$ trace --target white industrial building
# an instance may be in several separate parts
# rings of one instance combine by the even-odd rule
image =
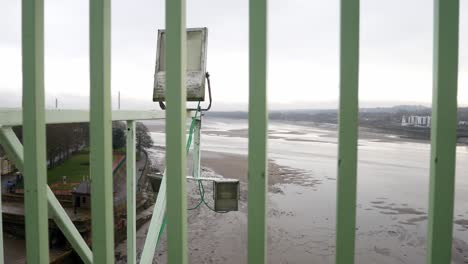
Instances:
[[[402,119],[401,124],[402,126],[421,127],[431,127],[431,124],[432,120],[431,116],[403,116]],[[468,121],[459,121],[457,126],[468,126]]]
[[[403,116],[402,119],[401,125],[404,126],[424,127],[431,127],[431,116]]]

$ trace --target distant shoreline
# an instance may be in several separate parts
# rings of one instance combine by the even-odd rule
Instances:
[[[430,143],[430,128],[414,127],[407,127],[391,125],[384,125],[372,126],[360,124],[359,127],[359,139],[376,140],[384,142],[409,142]],[[281,122],[285,124],[317,128],[325,130],[329,132],[328,136],[333,137],[337,137],[337,133],[338,127],[337,123],[330,122],[326,122],[291,120],[287,120],[271,119],[270,117],[270,122]],[[203,128],[203,134],[212,134],[236,137],[248,138],[248,132],[247,128],[225,131],[213,131],[209,128]],[[214,116],[208,115],[204,118],[208,121],[225,120],[236,120],[241,122],[245,122],[247,127],[247,119],[242,117],[220,116]],[[164,122],[160,121],[157,122],[145,123],[151,132],[160,132],[164,133]],[[468,130],[463,130],[467,137],[460,137],[458,141],[458,145],[463,146],[468,146]],[[274,139],[275,135],[270,135],[269,138]],[[270,134],[275,132],[270,130]]]
[[[360,135],[359,133],[359,138],[368,138],[367,133],[398,136],[399,141],[406,141],[410,142],[413,141],[430,143],[431,128],[422,127],[400,126],[393,123],[387,124],[383,122],[373,122],[377,125],[362,124],[363,122],[359,126]],[[270,117],[270,121],[279,122],[284,122],[285,124],[298,125],[309,127],[315,127],[332,131],[337,131],[338,127],[336,120],[322,121],[291,120],[285,120],[273,118]],[[460,145],[468,145],[468,128],[459,128],[457,134],[458,141],[456,142]],[[247,121],[247,118],[226,116],[208,116],[207,119],[224,119],[243,120]],[[394,141],[394,138],[390,140]]]

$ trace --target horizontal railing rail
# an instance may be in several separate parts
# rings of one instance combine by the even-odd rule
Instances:
[[[86,110],[45,110],[45,123],[48,124],[73,123],[88,123],[90,120],[90,112]],[[165,119],[165,113],[162,111],[154,111],[116,110],[112,112],[111,121],[122,121],[135,120],[139,121],[146,120]],[[7,126],[18,126],[23,124],[22,109],[0,109],[0,126],[6,127]]]

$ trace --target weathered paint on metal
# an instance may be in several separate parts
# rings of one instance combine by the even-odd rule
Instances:
[[[92,180],[91,187],[91,199],[93,258],[93,263],[114,263],[114,226],[113,203],[112,145],[112,130],[110,72],[110,47],[111,9],[110,0],[94,0],[90,2],[90,176]]]
[[[81,258],[84,263],[88,264],[92,263],[92,252],[75,226],[48,186],[47,187],[47,197],[49,212],[52,217],[69,242]],[[0,142],[10,160],[12,160],[19,171],[24,172],[24,166],[23,146],[11,128],[0,128]]]
[[[207,28],[188,28],[186,31],[187,54],[186,63],[187,61],[186,82],[186,87],[187,101],[205,101],[205,86],[206,64],[207,48],[208,32]],[[165,51],[166,45],[165,41],[166,37],[165,30],[159,30],[158,33],[157,54],[155,72],[154,86],[153,101],[165,101],[166,97],[165,91],[166,89],[166,79],[165,64],[166,60]]]
[[[341,0],[340,43],[340,91],[339,114],[339,131],[337,192],[336,227],[336,264],[354,264],[355,250],[356,201],[357,175],[357,151],[358,129],[358,92],[359,60],[359,12],[360,4],[359,0]]]
[[[268,128],[267,105],[267,27],[268,20],[267,15],[268,11],[267,0],[249,0],[249,114],[248,169],[248,263],[253,264],[267,263],[267,229],[266,220],[267,200],[266,198],[268,181],[267,162],[267,132]]]
[[[166,115],[166,141],[167,201],[169,205],[167,211],[168,263],[173,264],[183,264],[187,263],[187,212],[186,189],[186,152],[185,148],[186,138],[186,83],[185,79],[186,69],[186,0],[166,0],[166,45],[166,58],[171,58],[166,61],[166,98],[167,102]]]
[[[127,121],[126,148],[126,173],[127,179],[126,183],[127,191],[127,264],[136,264],[136,180],[135,175],[136,153],[136,133],[136,121]]]
[[[28,263],[49,263],[48,232],[48,212],[46,194],[47,175],[46,168],[46,151],[44,81],[44,0],[22,0],[22,54],[23,76],[23,131],[24,153],[24,193],[25,215],[26,251]]]
[[[426,259],[428,264],[451,263],[453,220],[456,150],[457,116],[457,98],[459,22],[460,5],[459,0],[434,0],[434,39],[433,94],[431,140],[430,183],[429,215],[428,226],[428,255]]]

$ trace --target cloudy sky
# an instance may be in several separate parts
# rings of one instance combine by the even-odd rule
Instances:
[[[269,99],[272,109],[289,108],[309,108],[334,107],[338,98],[338,74],[339,0],[269,0]],[[370,106],[414,103],[429,104],[431,100],[431,90],[433,6],[432,0],[361,0],[361,50],[360,97],[362,106]],[[248,99],[248,0],[187,0],[187,27],[209,27],[208,70],[211,74],[216,110],[244,109]],[[155,105],[151,102],[156,48],[157,29],[164,28],[164,0],[140,0],[136,1],[112,0],[112,92],[115,100],[117,93],[121,91],[123,108],[151,108]],[[47,97],[46,102],[50,108],[57,97],[62,108],[86,107],[89,94],[89,16],[88,0],[45,0],[45,81]],[[2,0],[0,11],[0,107],[18,106],[21,100],[21,9],[19,0]],[[461,0],[459,99],[460,105],[468,105],[468,1]]]

